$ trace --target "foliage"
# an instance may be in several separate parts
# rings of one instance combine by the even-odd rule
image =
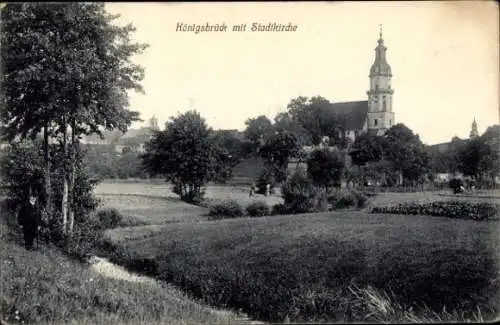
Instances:
[[[126,131],[131,122],[140,120],[138,112],[128,110],[128,90],[143,91],[140,82],[144,76],[143,69],[129,60],[132,56],[142,53],[147,46],[143,44],[132,43],[130,35],[135,29],[131,24],[120,28],[112,24],[117,17],[107,13],[103,3],[24,4],[12,3],[5,6],[1,12],[2,26],[0,38],[2,67],[1,87],[3,104],[0,116],[2,136],[11,141],[18,139],[35,139],[43,129],[45,178],[44,182],[46,210],[52,212],[52,200],[50,178],[50,157],[49,140],[54,139],[59,142],[60,148],[59,158],[63,165],[58,170],[64,186],[61,208],[63,220],[63,232],[72,234],[77,211],[75,181],[77,177],[79,140],[82,135],[97,134],[102,135],[102,129]]]
[[[289,213],[303,213],[319,211],[324,211],[327,209],[326,202],[327,199],[325,190],[316,187],[307,177],[303,172],[297,170],[282,186],[281,191],[286,209]]]
[[[244,159],[249,158],[252,150],[249,149],[249,141],[240,139],[238,131],[226,130],[217,130],[212,133],[213,140],[216,145],[227,152],[230,159],[231,160],[229,165],[233,167]]]
[[[383,137],[378,136],[374,134],[369,133],[365,133],[356,137],[353,147],[353,149],[350,153],[353,163],[360,166],[370,162],[375,162],[380,161],[383,157],[384,147],[383,141]]]
[[[320,96],[319,96],[309,98],[305,97],[298,97],[291,100],[287,107],[287,111],[290,116],[292,121],[306,131],[313,145],[318,145],[321,143],[323,136],[328,136],[334,144],[344,144],[344,128],[345,116],[339,114],[332,109],[331,104],[328,100]]]
[[[270,214],[270,208],[268,204],[264,201],[257,201],[250,203],[246,208],[247,214],[252,217],[257,217],[266,216]]]
[[[67,124],[73,118],[78,134],[101,133],[100,125],[110,130],[116,128],[125,131],[131,122],[138,119],[138,113],[127,110],[129,89],[143,91],[139,83],[144,76],[142,68],[130,61],[129,57],[141,53],[147,45],[131,43],[129,34],[135,31],[133,26],[118,27],[111,24],[118,17],[106,13],[104,5],[97,3],[29,4],[11,3],[2,9],[2,56],[4,77],[2,83],[5,96],[5,105],[7,109],[2,111],[2,120],[5,124],[4,133],[11,139],[18,135],[36,135],[46,123],[54,122],[59,123],[66,118]]]
[[[333,190],[328,195],[328,202],[333,210],[354,207],[360,209],[364,208],[366,206],[368,199],[366,195],[358,191],[354,190]]]
[[[18,205],[25,202],[30,187],[35,195],[37,195],[40,201],[44,202],[45,198],[42,186],[45,176],[43,153],[40,142],[33,142],[28,141],[17,144],[11,145],[6,151],[0,162],[2,176],[2,184],[6,187],[7,195],[11,202],[13,210],[16,210]],[[75,212],[75,225],[83,224],[87,222],[91,213],[96,209],[98,201],[93,195],[93,190],[96,183],[90,180],[88,176],[84,165],[81,160],[82,151],[77,153],[76,175],[75,180],[75,198],[74,202]],[[51,182],[54,204],[59,208],[53,211],[54,215],[48,217],[47,223],[42,226],[47,228],[42,231],[51,234],[52,241],[59,241],[61,238],[59,232],[61,224],[59,219],[61,212],[60,208],[63,197],[63,181],[61,169],[65,167],[63,161],[60,157],[61,153],[55,145],[51,149]]]
[[[278,204],[273,205],[271,211],[271,215],[283,215],[288,214],[290,213],[286,205],[282,203],[278,203]]]
[[[207,126],[205,121],[197,111],[189,111],[172,118],[167,123],[165,130],[156,132],[154,136],[146,145],[146,153],[142,156],[144,168],[152,175],[161,175],[174,184],[174,192],[184,200],[190,202],[195,202],[201,200],[203,194],[202,187],[209,181],[216,179],[227,160],[221,157],[225,152],[219,150],[215,145],[210,135],[211,131]]]
[[[274,135],[270,136],[263,146],[260,149],[259,154],[272,171],[274,178],[277,182],[283,182],[287,176],[287,170],[290,158],[296,157],[299,151],[299,147],[295,135],[286,131],[277,131]]]
[[[122,222],[123,218],[122,214],[116,209],[112,208],[106,208],[108,209],[104,209],[97,212],[97,216],[99,223],[100,227],[103,229],[109,229],[116,228]]]
[[[88,145],[84,147],[85,149],[85,155],[84,160],[89,173],[93,177],[103,179],[112,179],[119,178],[123,179],[132,178],[147,178],[147,173],[143,171],[140,154],[133,151],[129,151],[118,153],[113,146],[103,145]]]
[[[311,140],[309,135],[307,131],[298,121],[294,120],[289,112],[279,112],[274,119],[274,129],[279,132],[286,131],[293,134],[297,137],[297,143],[301,146],[311,145]]]
[[[395,206],[381,207],[375,207],[372,209],[372,213],[389,213],[396,214],[419,215],[426,215],[452,218],[459,219],[467,219],[481,221],[493,219],[498,219],[498,214],[500,206],[487,202],[448,201],[435,201],[437,202],[425,203],[419,203],[415,202],[403,203]]]
[[[342,153],[337,150],[331,150],[326,148],[324,149],[317,149],[311,152],[307,162],[307,172],[308,176],[316,186],[324,187],[327,188],[333,186],[340,187],[340,181],[344,169],[345,161]]]
[[[393,188],[397,184],[399,176],[398,171],[394,170],[392,163],[384,160],[373,162],[369,162],[362,166],[352,165],[344,169],[344,176],[347,182],[353,184],[356,188],[365,187],[380,186]]]
[[[12,203],[16,207],[27,199],[30,187],[34,192],[43,203],[44,199],[42,191],[43,187],[43,177],[44,173],[43,164],[43,154],[39,151],[40,143],[24,142],[24,143],[10,146],[5,149],[0,161],[0,168],[2,185],[5,189],[6,195]]]
[[[212,218],[229,217],[234,218],[243,216],[244,212],[241,206],[237,201],[233,200],[224,200],[224,201],[212,204],[209,208],[209,214]]]
[[[268,137],[272,135],[273,131],[273,126],[271,121],[264,114],[255,118],[250,118],[245,121],[246,127],[244,134],[246,139],[252,141],[250,142],[254,145],[254,149],[256,149],[266,141]]]
[[[478,137],[469,139],[459,152],[459,156],[460,162],[459,169],[464,175],[474,177],[472,178],[480,180],[487,177],[491,178],[498,173],[499,169],[498,164],[499,166],[498,152],[494,152],[493,147],[482,137]]]
[[[387,131],[384,137],[384,156],[386,160],[392,163],[394,169],[400,171],[404,181],[409,181],[413,183],[418,183],[423,181],[423,177],[429,170],[430,159],[418,135],[416,135],[407,127],[403,124],[396,124]]]

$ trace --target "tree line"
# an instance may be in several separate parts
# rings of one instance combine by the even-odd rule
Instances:
[[[94,134],[102,135],[102,130],[118,130],[125,132],[132,122],[140,120],[138,112],[129,109],[128,90],[143,91],[140,81],[144,78],[144,69],[131,61],[131,57],[144,51],[148,45],[132,42],[130,35],[136,29],[131,25],[119,27],[113,23],[119,17],[106,13],[103,3],[62,3],[54,4],[32,3],[8,3],[1,9],[1,106],[0,115],[2,139],[11,143],[10,151],[3,163],[3,178],[14,197],[19,200],[25,199],[27,191],[36,192],[44,203],[46,214],[52,218],[60,217],[62,234],[70,237],[74,231],[75,215],[78,211],[79,189],[86,188],[85,171],[82,165],[83,156],[80,141],[82,136]],[[34,161],[26,165],[24,175],[15,175],[9,164],[23,151],[32,151]],[[41,147],[41,159],[37,151]]]

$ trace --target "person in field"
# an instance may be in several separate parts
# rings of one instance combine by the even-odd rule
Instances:
[[[253,182],[250,187],[249,196],[252,197],[253,197],[255,189],[255,186]]]
[[[19,211],[18,217],[18,221],[22,229],[24,237],[25,247],[29,250],[33,249],[33,243],[37,236],[40,225],[41,219],[41,210],[37,203],[37,199],[35,195],[30,193],[29,198],[26,202],[24,202]]]

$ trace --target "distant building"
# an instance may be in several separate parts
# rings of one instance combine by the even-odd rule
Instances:
[[[393,111],[392,98],[394,91],[391,86],[392,71],[390,66],[387,61],[386,55],[387,47],[384,46],[384,41],[382,35],[382,29],[379,36],[378,45],[375,49],[375,61],[371,67],[369,75],[370,81],[370,88],[367,92],[368,100],[364,101],[341,102],[332,104],[332,109],[340,115],[345,117],[345,136],[352,141],[360,134],[368,132],[372,132],[378,135],[382,135],[391,127],[395,124],[395,115]]]
[[[159,126],[158,120],[153,114],[153,116],[149,121],[149,128],[154,131],[158,131],[160,129]]]
[[[478,130],[477,128],[477,124],[475,119],[475,117],[471,126],[471,130],[469,136],[469,138],[474,138],[479,136]]]
[[[448,142],[447,142],[431,145],[429,146],[430,150],[435,152],[444,153],[449,149],[451,145],[451,141]],[[471,130],[469,134],[469,139],[471,139],[479,136],[479,133],[477,127],[477,123],[475,119],[475,117],[471,125]],[[467,141],[467,139],[466,139],[462,141]]]

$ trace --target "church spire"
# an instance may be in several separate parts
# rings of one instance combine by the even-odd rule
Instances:
[[[370,77],[375,76],[392,76],[392,71],[389,65],[386,60],[386,55],[387,47],[384,46],[383,34],[382,30],[382,26],[380,23],[379,28],[379,35],[378,44],[375,50],[376,54],[375,57],[375,61],[372,66],[370,72]]]
[[[477,123],[475,119],[475,116],[471,126],[471,129],[469,137],[472,138],[478,137],[479,135],[477,127]]]

